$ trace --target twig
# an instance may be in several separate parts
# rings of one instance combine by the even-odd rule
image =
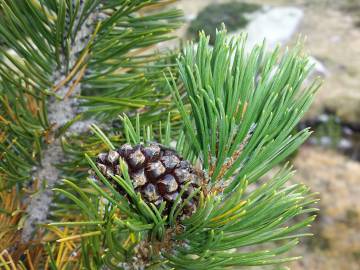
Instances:
[[[78,115],[78,101],[75,97],[79,95],[81,88],[80,79],[84,70],[79,68],[82,64],[86,64],[86,56],[88,55],[89,44],[93,39],[96,30],[99,26],[94,29],[95,24],[98,18],[98,10],[89,15],[86,21],[82,23],[76,34],[71,47],[69,57],[69,62],[66,62],[64,53],[60,56],[62,65],[59,69],[55,70],[52,77],[57,94],[63,98],[59,101],[54,98],[50,99],[48,107],[48,116],[49,122],[59,128]],[[31,197],[27,210],[27,218],[24,224],[22,235],[22,241],[27,242],[32,238],[36,230],[36,226],[45,222],[47,218],[53,195],[52,189],[60,178],[61,172],[54,166],[66,159],[61,146],[61,138],[55,138],[43,152],[43,157],[41,166],[37,168],[34,178],[38,180],[38,186],[41,187],[45,186],[45,188],[39,191]],[[70,132],[83,132],[87,130],[87,125],[78,124],[71,127]],[[80,15],[84,6],[83,2],[79,9],[79,15],[75,22],[75,25],[79,23]],[[64,76],[68,63],[72,71],[66,76]],[[77,57],[78,52],[83,52],[79,60]],[[73,98],[68,98],[71,93]]]

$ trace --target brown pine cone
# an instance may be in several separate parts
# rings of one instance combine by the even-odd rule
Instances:
[[[102,173],[110,182],[114,184],[118,191],[122,193],[124,192],[119,185],[115,184],[111,176],[120,175],[119,162],[120,156],[127,163],[129,174],[136,192],[140,192],[145,202],[152,203],[158,206],[164,201],[166,201],[165,213],[169,213],[172,206],[179,193],[186,184],[190,183],[181,197],[180,202],[184,201],[196,188],[202,187],[204,179],[202,173],[194,169],[189,162],[183,159],[176,151],[157,143],[151,143],[149,146],[124,144],[116,151],[110,151],[107,153],[100,153],[97,158],[96,162],[99,169]],[[184,218],[193,214],[196,210],[200,194],[196,194],[184,208],[180,215],[180,219]]]

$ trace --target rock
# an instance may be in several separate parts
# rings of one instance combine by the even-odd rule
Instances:
[[[330,95],[324,102],[328,108],[332,109],[336,114],[338,116],[343,120],[347,122],[357,123],[360,118],[360,82],[359,84],[359,90],[352,89],[354,90],[349,89],[340,94],[341,93],[334,93]]]
[[[311,73],[311,77],[319,76],[324,77],[328,76],[329,75],[329,71],[328,70],[323,63],[319,60],[312,56],[309,56],[309,64],[312,65],[313,65],[313,69]]]
[[[239,29],[243,29],[249,22],[253,16],[250,15],[261,9],[262,6],[257,4],[242,2],[227,2],[223,3],[210,4],[200,11],[197,16],[194,20],[190,22],[188,29],[188,36],[197,40],[199,31],[203,31],[210,36],[209,44],[213,45],[215,41],[216,29],[220,28],[222,23],[225,24],[228,31],[231,32],[235,31]]]
[[[360,54],[360,31],[354,27],[352,18],[340,11],[332,8],[325,7],[323,8],[306,8],[304,11],[304,17],[298,31],[307,37],[305,45],[306,51],[320,61],[326,69],[324,83],[318,92],[307,116],[311,118],[320,113],[326,108],[334,112],[345,122],[355,123],[359,121],[360,117],[360,57],[356,57]],[[327,18],[325,23],[322,22],[322,18]]]
[[[300,22],[303,17],[303,12],[300,8],[292,7],[268,7],[259,12],[254,13],[252,19],[244,29],[240,30],[248,33],[248,47],[252,47],[257,44],[261,43],[265,37],[268,48],[273,48],[280,43],[283,45],[288,42],[295,32]]]
[[[311,229],[315,236],[304,243],[296,250],[296,254],[302,254],[304,259],[300,261],[292,263],[291,269],[315,269],[319,270],[324,269],[359,269],[360,239],[360,163],[351,160],[344,156],[335,152],[306,146],[301,148],[294,161],[294,165],[297,171],[294,182],[302,182],[311,187],[312,191],[319,192],[320,201],[319,206],[320,210],[319,215]]]

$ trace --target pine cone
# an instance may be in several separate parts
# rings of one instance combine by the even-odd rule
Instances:
[[[144,201],[153,203],[158,206],[164,201],[166,202],[165,213],[169,213],[179,193],[186,184],[190,183],[181,197],[181,201],[185,200],[195,189],[203,185],[204,178],[202,173],[192,167],[190,163],[178,155],[176,151],[168,148],[160,144],[153,143],[146,147],[140,144],[133,147],[129,144],[124,144],[116,151],[110,151],[107,153],[100,153],[97,158],[96,162],[98,167],[101,172],[117,189],[120,193],[124,193],[120,186],[114,182],[111,176],[121,174],[119,166],[119,157],[123,158],[126,162],[128,166],[128,170],[134,187],[137,192],[140,192]],[[178,216],[182,219],[193,214],[196,210],[199,197],[197,193],[183,209],[182,213]]]

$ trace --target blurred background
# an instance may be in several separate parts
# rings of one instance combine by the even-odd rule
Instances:
[[[332,269],[360,270],[360,66],[360,0],[268,0],[238,1],[214,0],[180,0],[175,5],[184,10],[186,23],[179,33],[183,40],[192,38],[196,39],[199,30],[204,29],[209,34],[215,33],[215,28],[220,26],[221,22],[225,22],[229,32],[234,33],[246,31],[250,45],[260,42],[265,38],[269,47],[273,47],[279,44],[292,46],[300,36],[306,37],[305,52],[310,55],[310,59],[314,67],[311,77],[321,76],[324,82],[309,112],[299,127],[311,126],[314,132],[308,142],[291,158],[297,173],[293,181],[300,181],[310,186],[312,190],[320,193],[320,214],[310,230],[315,236],[311,239],[305,239],[297,249],[293,251],[294,255],[302,254],[305,258],[290,264],[291,269],[307,269],[311,270]]]

